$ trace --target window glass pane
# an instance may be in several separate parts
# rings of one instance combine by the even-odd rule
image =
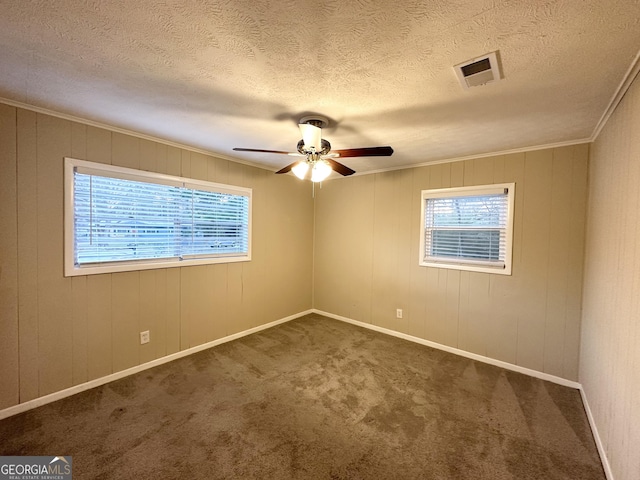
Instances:
[[[432,218],[431,226],[435,227],[454,226],[483,227],[481,226],[500,227],[506,226],[506,195],[492,195],[434,199],[429,199],[430,206],[429,207]]]
[[[512,207],[514,184],[448,188],[422,191],[423,226],[420,265],[510,274],[511,270]]]
[[[78,265],[94,263],[176,258],[188,255],[214,255],[247,254],[249,244],[249,200],[247,196],[144,182],[74,172],[74,263]]]
[[[184,230],[183,241],[183,253],[192,255],[213,254],[247,253],[248,247],[248,198],[244,196],[200,190],[191,190],[189,195],[192,208],[188,211],[192,215],[190,228]]]
[[[493,261],[500,261],[503,257],[501,247],[507,212],[506,194],[476,196],[463,196],[447,198],[431,198],[427,200],[427,207],[425,211],[426,241],[427,250],[425,257],[449,257],[463,259]]]
[[[180,225],[176,222],[175,213],[180,207],[179,189],[175,187],[81,174],[76,173],[74,182],[75,260],[77,264],[113,261],[134,260],[173,257],[178,255],[179,238],[177,234]]]

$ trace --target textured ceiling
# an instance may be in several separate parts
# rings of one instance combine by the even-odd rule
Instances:
[[[1,0],[0,5],[0,97],[134,131],[272,168],[290,163],[290,156],[232,152],[233,146],[293,151],[300,135],[296,124],[301,115],[315,111],[332,119],[323,133],[335,149],[390,145],[396,150],[392,158],[344,158],[344,163],[361,172],[527,147],[589,139],[640,48],[640,1],[624,0],[350,0],[224,0],[220,1],[92,0]],[[498,49],[505,80],[465,91],[458,82],[452,66]]]

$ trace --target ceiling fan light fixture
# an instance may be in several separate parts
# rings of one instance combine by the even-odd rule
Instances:
[[[314,114],[301,118],[298,125],[303,138],[297,142],[297,153],[284,151],[235,147],[234,151],[284,154],[303,157],[307,160],[296,161],[275,172],[277,174],[286,174],[292,171],[299,179],[303,180],[309,176],[309,170],[311,170],[311,182],[321,182],[330,176],[332,172],[345,176],[353,175],[355,171],[333,159],[339,157],[388,156],[393,155],[393,149],[389,146],[343,149],[331,153],[331,143],[322,137],[322,128],[330,124],[328,119]]]
[[[332,169],[328,162],[324,160],[319,160],[314,163],[312,168],[311,179],[312,182],[321,182],[327,178],[331,173]]]
[[[309,165],[307,161],[303,160],[299,162],[291,169],[293,172],[299,179],[304,180],[305,177],[309,169]]]

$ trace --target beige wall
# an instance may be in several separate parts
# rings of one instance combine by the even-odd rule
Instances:
[[[0,408],[8,407],[219,338],[307,310],[311,307],[312,275],[313,205],[310,184],[290,177],[153,142],[0,104]],[[65,156],[253,188],[253,260],[249,262],[63,278],[63,160]],[[139,346],[139,331],[151,330],[151,343]]]
[[[613,473],[616,480],[637,480],[640,476],[640,356],[640,81],[637,78],[593,145],[590,163],[589,202],[587,229],[580,377]]]
[[[578,373],[584,227],[586,204],[588,145],[574,146],[444,164],[348,178],[327,182],[316,194],[314,274],[314,307],[327,312],[401,332],[460,349],[576,381]],[[513,276],[507,276],[423,267],[418,266],[420,195],[422,189],[498,183],[516,182]],[[404,319],[396,319],[396,308],[404,309]]]
[[[582,269],[588,146],[582,145],[451,163],[329,181],[316,191],[314,238],[311,187],[308,182],[161,144],[0,104],[0,211],[2,222],[0,239],[0,408],[7,407],[311,308],[315,308],[565,378],[577,381],[579,346]],[[254,253],[252,262],[63,278],[62,273],[62,157],[67,156],[254,188]],[[513,276],[505,276],[418,267],[420,192],[424,188],[516,182]],[[138,332],[150,329],[153,342],[140,347]],[[402,321],[395,318],[396,307],[405,310]]]

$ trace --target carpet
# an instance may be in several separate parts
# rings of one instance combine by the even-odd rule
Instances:
[[[145,371],[0,421],[0,455],[73,455],[73,479],[352,479],[605,480],[579,391],[313,314]]]

